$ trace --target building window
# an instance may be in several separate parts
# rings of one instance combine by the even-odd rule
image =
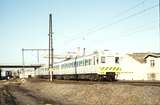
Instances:
[[[101,57],[101,63],[105,63],[105,57]]]
[[[153,67],[155,66],[155,60],[150,60],[150,66]]]
[[[119,57],[115,57],[115,63],[119,64]]]

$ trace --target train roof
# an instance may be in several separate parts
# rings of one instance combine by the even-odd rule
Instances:
[[[97,55],[97,53],[94,53],[90,54],[81,56],[77,56],[75,57],[69,58],[59,62],[53,63],[56,64],[69,61],[74,60],[75,60],[76,57],[77,57],[77,59],[88,57],[93,55]]]

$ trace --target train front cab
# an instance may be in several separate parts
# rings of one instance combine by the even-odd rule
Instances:
[[[121,71],[121,68],[119,64],[119,57],[114,55],[100,55],[99,58],[98,70],[99,78],[100,80],[113,81],[117,80],[118,73]]]

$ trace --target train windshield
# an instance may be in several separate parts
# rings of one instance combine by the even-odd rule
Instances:
[[[101,58],[101,63],[105,63],[105,59],[106,59],[103,55]]]

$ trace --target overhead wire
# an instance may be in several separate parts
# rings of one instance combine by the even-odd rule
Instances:
[[[86,34],[91,34],[91,33],[99,31],[103,29],[105,29],[111,26],[119,23],[123,21],[127,20],[131,18],[139,15],[152,9],[159,6],[157,3],[156,5],[154,5],[150,7],[146,8],[141,11],[135,13],[126,17],[120,19],[114,22],[104,26],[98,29],[88,33]]]
[[[158,0],[159,6],[158,13],[159,17],[158,15],[159,21],[159,52],[160,50],[160,0]]]
[[[135,33],[138,33],[146,31],[146,30],[149,31],[154,29],[155,31],[155,27],[151,26],[152,27],[145,27],[141,28],[143,27],[139,28],[141,29],[137,28],[139,30],[135,30],[129,33],[120,33],[121,35],[121,37],[117,37],[113,39],[109,39],[107,42],[111,41],[115,40],[113,41],[123,39],[128,37],[135,36]],[[122,36],[122,34],[123,34],[123,35]],[[95,40],[94,39],[94,41],[95,41]],[[102,41],[102,40],[101,39],[101,41]]]
[[[120,19],[107,25],[106,25],[95,30],[87,33],[87,36],[89,36],[89,34],[102,30],[110,27],[123,21],[127,20],[131,18],[139,15],[144,13],[145,12],[146,12],[154,8],[159,6],[159,4],[155,4],[155,5],[149,7],[135,13]],[[71,40],[73,41],[72,42],[76,40],[80,40],[76,38],[75,38]]]
[[[91,35],[92,33],[97,32],[107,28],[106,29],[116,24],[121,23],[121,22],[125,21],[133,17],[138,16],[159,6],[159,4],[156,4],[151,6],[144,9],[135,13],[132,14],[128,16],[119,19],[117,21],[115,21],[109,24],[106,24],[106,25],[99,27],[98,25],[95,26],[95,28],[93,28],[93,32],[91,28],[87,30],[89,30],[89,32],[87,32],[86,36],[88,36]],[[124,37],[121,38],[125,38],[127,36],[127,37],[132,35],[135,35],[135,33],[141,32],[146,30],[150,30],[151,28],[150,29],[147,28],[147,29],[142,30],[141,31],[139,30],[139,31],[136,31],[129,34],[124,35]],[[70,43],[76,40],[79,40],[79,38],[82,38],[82,36],[80,36],[80,37],[78,36],[79,38],[76,37],[71,39],[71,42],[68,41],[67,43],[69,44]],[[98,27],[97,29],[96,27]],[[80,32],[79,34],[81,34]],[[95,28],[96,28],[96,31]],[[84,38],[84,35],[83,38]],[[84,32],[83,32],[84,33]]]
[[[130,8],[123,11],[112,17],[113,18],[111,19],[116,18],[123,15],[128,13],[129,11],[133,10],[138,7],[145,3],[147,0],[142,0],[142,1],[135,5],[131,7]],[[96,25],[91,28],[87,29],[87,31],[85,32],[80,32],[77,34],[75,34],[76,36],[80,34],[88,33],[88,32],[96,29],[96,28],[101,26],[102,25],[104,24],[99,24],[97,25]],[[69,40],[77,40],[75,39],[79,38],[79,35],[78,37],[72,38]]]

